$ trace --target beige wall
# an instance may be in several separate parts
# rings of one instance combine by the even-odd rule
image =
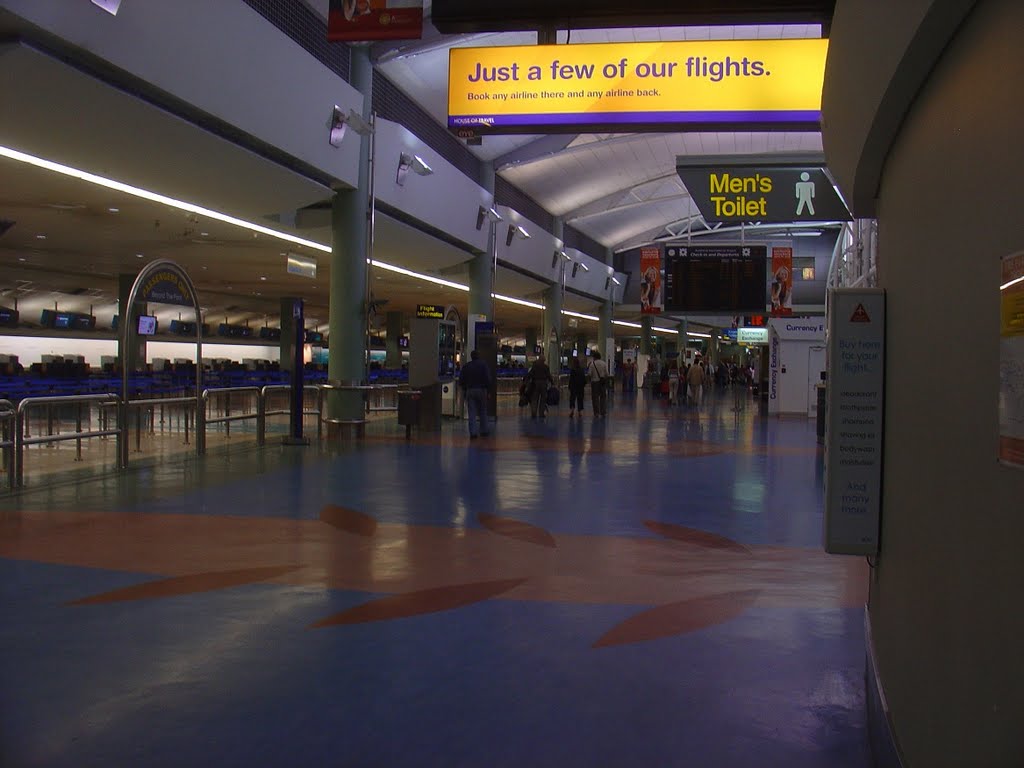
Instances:
[[[934,66],[889,149],[878,188],[880,283],[888,292],[887,366],[884,481],[881,553],[872,583],[870,609],[882,685],[889,702],[897,740],[910,768],[1024,766],[1024,470],[997,465],[998,323],[999,258],[1024,248],[1024,36],[1024,1],[981,0],[971,12]]]

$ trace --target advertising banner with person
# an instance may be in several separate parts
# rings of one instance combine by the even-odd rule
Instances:
[[[793,249],[789,247],[771,247],[771,316],[787,316],[792,315],[793,258]]]
[[[661,314],[663,307],[663,286],[661,276],[661,253],[659,247],[646,247],[640,249],[640,266],[641,278],[640,297],[641,313],[646,314]]]
[[[1003,257],[1000,290],[1000,332],[999,460],[1007,465],[1024,467],[1024,253]]]
[[[330,0],[328,19],[328,41],[354,41],[418,39],[422,36],[423,16],[423,0]]]

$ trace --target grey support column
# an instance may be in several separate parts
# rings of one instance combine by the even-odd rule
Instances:
[[[718,366],[720,359],[720,330],[716,328],[711,328],[711,337],[708,348],[709,352],[709,358],[712,365]]]
[[[681,357],[685,357],[685,352],[688,346],[688,322],[684,317],[677,326],[679,343],[679,349]]]
[[[614,293],[614,282],[609,287],[608,295],[599,307],[598,342],[598,348],[603,358],[607,355],[608,339],[614,339],[613,317],[614,313],[614,302],[612,297]],[[606,265],[613,265],[613,252],[609,247],[604,254],[604,261]]]
[[[643,315],[641,319],[641,354],[650,355],[653,353],[653,346],[651,342],[652,330],[652,319],[650,315]]]
[[[484,221],[488,229],[488,246],[487,250],[474,256],[469,262],[469,286],[468,315],[484,315],[490,321],[494,321],[494,304],[492,296],[494,285],[494,266],[496,242],[496,223],[488,219]],[[491,195],[493,202],[495,177],[493,163],[485,163],[483,174],[483,185]]]
[[[402,364],[402,355],[398,340],[402,337],[404,316],[401,312],[387,312],[386,317],[386,351],[385,368],[393,370],[401,369]]]
[[[535,350],[537,343],[537,330],[534,328],[527,328],[525,331],[525,340],[526,354],[528,358],[532,358],[536,355]]]
[[[561,284],[555,284],[548,287],[544,293],[544,305],[543,349],[554,374],[556,373],[558,362],[560,358],[562,291]]]
[[[565,289],[566,261],[559,256],[558,265],[559,282],[549,287],[545,292],[545,300],[543,342],[545,353],[553,373],[557,375],[561,353],[562,329],[562,309]],[[554,217],[552,221],[552,233],[558,242],[559,249],[563,244],[563,220],[559,217]]]
[[[328,378],[333,381],[354,385],[363,382],[365,375],[366,291],[369,226],[370,154],[370,136],[359,136],[361,144],[358,189],[336,192],[332,204],[332,245],[330,281]],[[336,423],[329,427],[329,435],[338,435],[337,421],[356,422],[364,418],[362,392],[330,390],[327,399],[327,416]],[[372,68],[367,47],[351,48],[351,84],[364,95],[363,116],[369,122],[371,110]],[[354,131],[350,141],[358,136]]]

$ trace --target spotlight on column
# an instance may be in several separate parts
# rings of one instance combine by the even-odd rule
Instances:
[[[514,237],[518,235],[522,239],[528,239],[531,237],[530,233],[521,226],[518,226],[510,224],[506,238],[506,245],[507,247],[511,246]]]
[[[621,285],[621,282],[615,277],[613,276],[609,279],[616,285]]]
[[[396,183],[400,186],[404,186],[406,175],[410,169],[419,176],[427,176],[433,174],[433,170],[430,167],[421,157],[402,152],[400,155],[400,159],[396,175]]]
[[[329,145],[339,147],[350,127],[359,136],[366,136],[373,132],[373,127],[368,123],[355,110],[349,110],[347,114],[343,114],[341,107],[334,105],[329,123]]]
[[[503,221],[503,217],[498,212],[495,208],[480,206],[478,210],[477,222],[476,226],[477,230],[481,230],[485,220],[488,220],[493,223],[497,223]]]
[[[572,269],[571,276],[573,278],[575,278],[579,269],[580,265],[581,266],[579,262],[574,262]]]
[[[553,270],[557,265],[560,257],[564,258],[568,261],[571,261],[570,257],[562,250],[559,249],[554,251],[553,255],[552,264],[551,266]]]

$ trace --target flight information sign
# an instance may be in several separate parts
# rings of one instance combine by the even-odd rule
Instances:
[[[767,282],[767,245],[737,245],[709,244],[705,245],[669,246],[665,248],[665,307],[667,312],[694,313],[763,313],[766,308]]]

